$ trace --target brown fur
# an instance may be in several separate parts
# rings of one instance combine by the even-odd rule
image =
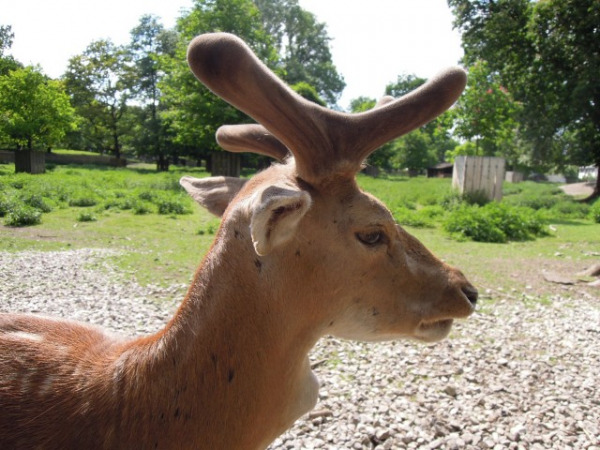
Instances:
[[[427,341],[441,339],[449,332],[452,319],[471,315],[477,293],[461,273],[436,259],[422,244],[396,225],[386,206],[357,187],[353,174],[365,154],[364,148],[353,155],[331,156],[328,166],[318,167],[298,149],[294,136],[285,143],[295,158],[277,164],[244,183],[220,178],[203,181],[186,178],[181,182],[197,201],[223,217],[219,233],[197,272],[182,305],[166,328],[153,336],[127,340],[110,336],[88,325],[28,315],[0,315],[0,448],[23,449],[141,448],[148,449],[262,449],[315,405],[318,385],[308,363],[307,353],[322,335],[331,334],[351,338],[372,340],[409,337]],[[272,116],[261,121],[270,136],[265,143],[263,128],[235,129],[236,143],[244,142],[251,149],[282,159],[283,147],[274,142],[282,128]],[[225,55],[234,54],[246,70],[253,71],[246,49],[240,57],[240,41],[227,35],[216,35],[218,43],[229,42]],[[199,38],[213,51],[211,35]],[[302,102],[292,96],[293,109],[302,110]],[[193,67],[201,56],[191,50]],[[395,106],[387,100],[377,110]],[[222,64],[213,54],[210,64]],[[258,84],[272,86],[273,80]]]

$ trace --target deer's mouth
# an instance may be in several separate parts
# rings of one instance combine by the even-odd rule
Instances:
[[[416,339],[426,342],[435,342],[444,339],[449,333],[453,323],[453,319],[441,319],[443,320],[426,321],[422,321],[417,328],[414,335]]]

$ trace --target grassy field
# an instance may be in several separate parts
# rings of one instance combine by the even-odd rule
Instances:
[[[121,249],[121,255],[113,257],[115,264],[142,284],[155,283],[164,284],[187,283],[213,240],[219,221],[194,203],[179,186],[178,181],[182,175],[207,176],[202,168],[172,168],[168,173],[156,173],[151,166],[117,169],[90,167],[58,166],[45,175],[14,174],[14,165],[0,166],[0,228],[0,250],[17,251],[29,249],[52,250],[85,247]],[[449,180],[393,177],[378,179],[359,176],[359,184],[386,203],[400,223],[444,260],[460,267],[481,290],[491,296],[498,291],[521,296],[525,292],[542,298],[557,291],[566,292],[571,288],[545,282],[540,272],[545,271],[571,276],[600,258],[600,225],[593,220],[593,207],[572,201],[554,185],[533,183],[505,184],[505,199],[499,216],[497,206],[477,206],[461,200],[452,192]],[[531,223],[534,217],[541,233],[509,236],[504,243],[475,242],[465,234],[448,231],[448,223],[455,215],[462,227],[489,225],[495,227],[510,222],[513,230]],[[38,224],[21,226],[17,219],[27,221],[28,215],[37,217]],[[6,226],[12,220],[18,221],[12,226]]]

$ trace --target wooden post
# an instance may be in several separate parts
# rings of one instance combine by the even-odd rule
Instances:
[[[45,173],[45,157],[46,153],[41,151],[27,150],[15,150],[15,173],[24,172],[34,174],[38,174]]]
[[[224,176],[239,177],[241,172],[241,158],[239,154],[222,151],[217,151],[212,153],[211,158],[211,176]]]
[[[502,198],[502,186],[505,175],[505,158],[490,157],[458,156],[455,161],[453,180],[453,188],[457,189],[460,194],[481,192],[490,200],[500,201]]]
[[[513,183],[517,183],[522,182],[524,178],[524,174],[522,172],[514,171],[506,171],[505,181]]]

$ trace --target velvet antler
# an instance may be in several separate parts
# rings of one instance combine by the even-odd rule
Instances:
[[[310,102],[294,92],[280,80],[259,60],[245,43],[234,35],[223,33],[198,35],[190,44],[188,51],[188,62],[195,76],[217,95],[253,118],[262,125],[294,155],[299,176],[309,182],[317,182],[333,174],[353,176],[359,170],[364,159],[381,145],[428,122],[449,108],[459,96],[466,83],[466,73],[461,69],[455,68],[447,70],[416,90],[394,101],[387,99],[376,108],[359,114],[347,114],[333,111]],[[270,154],[280,155],[281,151],[268,144]],[[229,147],[239,152],[243,145],[238,142]],[[223,134],[233,131],[227,128]]]
[[[216,137],[217,143],[226,150],[233,152],[247,152],[249,151],[271,157],[282,162],[289,153],[289,150],[263,126],[256,124],[241,124],[239,125],[226,125],[222,126],[217,130]]]

